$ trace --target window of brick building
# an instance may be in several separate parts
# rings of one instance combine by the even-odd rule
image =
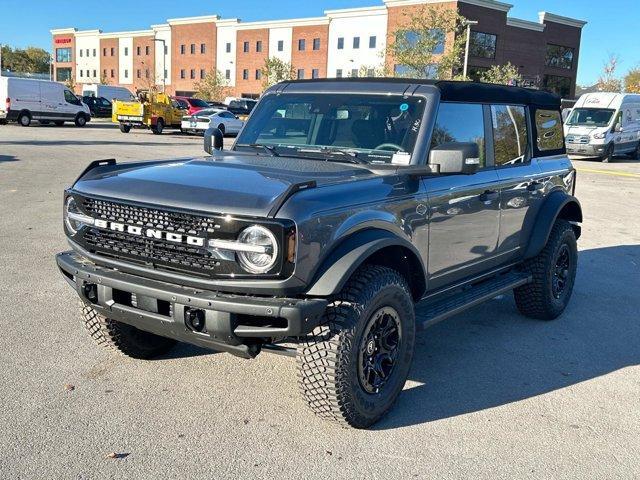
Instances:
[[[200,69],[200,78],[203,79],[205,78],[206,74],[206,70],[204,69]]]
[[[280,53],[281,52],[284,50],[284,42],[283,40],[279,40],[277,45],[277,49]]]
[[[546,65],[552,67],[566,69],[571,69],[573,65],[574,50],[573,48],[550,44],[547,45],[546,60]]]
[[[257,41],[256,44],[256,52],[262,52],[262,41]]]
[[[341,37],[337,39],[339,40],[338,41],[337,48],[340,50],[344,49],[344,39],[345,38]]]
[[[124,71],[124,78],[128,78],[128,71],[126,68]],[[105,72],[105,77],[106,75],[106,70]]]
[[[321,44],[321,39],[319,38],[315,38],[313,41],[313,50],[318,51],[316,50],[320,50]]]
[[[315,79],[319,78],[319,69],[312,69],[312,78]]]
[[[304,79],[305,75],[305,73],[304,69],[298,69],[297,74],[297,79]]]
[[[184,69],[181,69],[180,72],[180,77],[181,79],[185,79],[186,77],[186,73]]]
[[[482,58],[488,58],[492,59],[495,58],[496,54],[497,36],[493,34],[473,31],[471,32],[469,52],[471,57]]]
[[[262,76],[262,71],[259,69],[258,68],[255,72],[255,79],[257,80],[261,80]]]
[[[206,44],[202,43],[200,46],[200,52],[201,54],[205,54],[206,52]]]
[[[196,48],[195,44],[191,44],[190,47],[190,52],[192,55],[196,53]]]
[[[226,80],[230,80],[231,78],[231,72],[228,68],[225,72],[225,76]]]
[[[180,54],[183,55],[185,54],[186,50],[186,46],[184,45],[180,45]]]
[[[250,43],[247,41],[246,40],[243,44],[243,52],[245,53],[249,53],[250,49]]]
[[[298,42],[298,50],[301,51],[305,51],[306,49],[306,40],[304,39],[299,39]]]
[[[351,73],[351,77],[353,78],[357,78],[359,75],[359,70],[357,69],[352,69]]]
[[[136,48],[136,55],[139,56],[141,55],[141,47],[139,46],[137,47]],[[128,50],[129,49],[125,48],[125,55],[127,55]]]
[[[105,48],[103,48],[103,56],[105,56],[106,58],[107,54],[107,49]]]
[[[136,76],[139,80],[141,77],[141,70],[139,69],[138,68],[136,72]]]
[[[190,77],[191,79],[195,79],[196,77],[196,71],[195,69],[191,69],[190,73]]]
[[[110,73],[110,77],[113,78],[115,77],[115,70],[113,69],[111,69]]]
[[[231,53],[231,49],[232,45],[231,43],[226,43],[226,53]]]
[[[145,48],[145,55],[148,55],[146,56],[150,55],[150,48],[151,47],[147,46]]]
[[[343,76],[343,70],[341,69],[337,69],[336,72],[336,78],[342,78]]]
[[[376,48],[377,42],[377,37],[375,36],[370,36],[369,39],[369,48],[373,48],[372,49]]]
[[[110,56],[113,56],[111,57],[115,56],[115,47],[111,47],[110,52]]]
[[[248,69],[244,69],[243,72],[243,80],[248,80],[249,78],[249,71]]]
[[[353,49],[359,49],[360,47],[360,37],[354,37],[353,40]]]

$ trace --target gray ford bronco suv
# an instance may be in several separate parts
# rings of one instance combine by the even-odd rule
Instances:
[[[576,174],[565,152],[559,97],[547,93],[520,88],[459,82],[393,79],[291,81],[273,86],[264,95],[230,150],[223,150],[221,132],[211,129],[204,140],[207,157],[120,164],[114,160],[94,161],[64,194],[64,229],[72,250],[56,255],[60,272],[81,298],[83,322],[96,343],[135,358],[146,359],[162,355],[178,340],[251,359],[263,351],[297,357],[301,396],[316,415],[343,425],[364,429],[383,417],[401,392],[411,366],[417,328],[427,326],[511,290],[520,313],[532,318],[549,321],[561,315],[571,298],[578,258],[576,240],[580,236],[581,206],[574,196]],[[413,305],[421,301],[420,316],[416,317]]]

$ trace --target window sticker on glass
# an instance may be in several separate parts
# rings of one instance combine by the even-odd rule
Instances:
[[[399,108],[401,112],[405,112],[408,111],[409,107],[408,103],[402,103]]]

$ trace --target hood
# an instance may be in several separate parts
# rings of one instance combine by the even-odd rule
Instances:
[[[566,125],[565,130],[566,134],[583,135],[587,135],[595,130],[600,129],[607,129],[608,127],[591,126],[585,125],[570,126]]]
[[[217,152],[215,156],[171,161],[146,163],[130,165],[124,164],[92,170],[78,180],[72,189],[78,193],[93,196],[211,213],[261,217],[267,216],[273,206],[292,185],[315,180],[318,187],[368,178],[376,175],[364,166],[316,160],[266,156],[232,152]]]

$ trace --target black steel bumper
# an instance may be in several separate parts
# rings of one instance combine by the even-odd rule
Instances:
[[[259,351],[260,343],[276,338],[293,337],[307,334],[320,324],[328,301],[324,299],[310,299],[255,297],[199,290],[146,278],[99,266],[72,251],[57,254],[56,261],[67,282],[75,289],[83,301],[91,304],[94,309],[105,316],[156,334],[215,350],[228,352],[246,358],[254,357]],[[188,328],[185,315],[195,310],[204,312],[206,328],[201,332]]]

